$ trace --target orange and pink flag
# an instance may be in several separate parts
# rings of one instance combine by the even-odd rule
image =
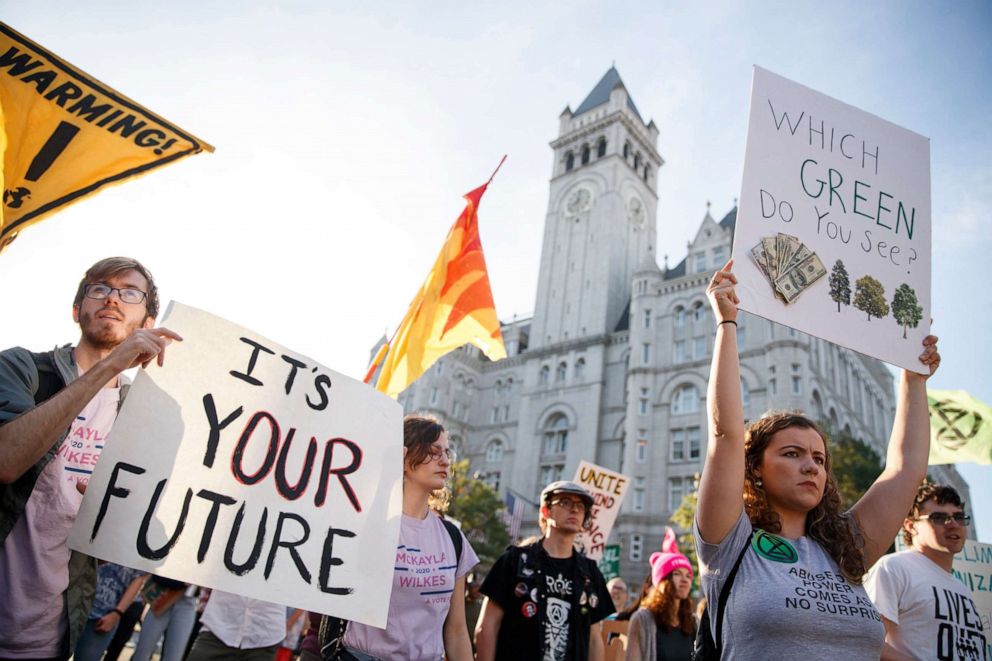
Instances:
[[[493,361],[507,357],[495,308],[479,232],[477,211],[482,197],[488,186],[488,182],[464,196],[467,203],[462,213],[451,228],[435,262],[390,342],[380,348],[365,379],[369,384],[381,366],[375,386],[378,390],[394,397],[406,388],[443,355],[466,344],[473,344]]]

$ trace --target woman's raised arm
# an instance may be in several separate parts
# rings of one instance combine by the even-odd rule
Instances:
[[[866,571],[880,558],[891,544],[912,506],[918,486],[926,476],[930,438],[929,409],[925,382],[936,370],[940,362],[936,337],[931,335],[924,339],[924,351],[919,359],[931,372],[926,376],[904,369],[898,386],[896,412],[888,447],[884,470],[865,494],[852,508],[865,541],[864,556]]]
[[[714,275],[707,289],[707,294],[717,322],[717,329],[707,393],[707,409],[709,421],[708,447],[698,494],[696,520],[703,542],[720,543],[739,518],[742,509],[745,465],[744,454],[744,422],[736,332],[737,306],[739,302],[734,287],[737,281],[731,270],[732,260]]]

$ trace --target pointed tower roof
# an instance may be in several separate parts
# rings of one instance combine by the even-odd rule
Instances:
[[[576,110],[573,115],[578,115],[604,104],[608,102],[612,90],[619,85],[626,89],[624,84],[615,66],[611,66],[610,68]],[[632,99],[628,91],[627,106],[643,123],[643,120]]]

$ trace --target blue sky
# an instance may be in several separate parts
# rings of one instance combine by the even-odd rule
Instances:
[[[932,387],[962,389],[992,403],[992,353],[987,339],[992,322],[985,264],[992,251],[992,235],[982,221],[992,206],[991,132],[989,128],[992,4],[985,2],[806,2],[502,3],[476,7],[461,3],[195,2],[145,3],[101,1],[71,4],[38,0],[4,4],[2,20],[88,72],[217,147],[215,155],[201,155],[84,201],[26,232],[0,259],[1,345],[48,346],[75,338],[68,305],[83,268],[106,254],[133,254],[150,265],[165,295],[237,321],[345,373],[361,377],[373,341],[399,320],[463,203],[459,197],[485,180],[504,152],[510,157],[481,204],[482,232],[499,314],[504,318],[532,311],[557,116],[567,104],[575,108],[614,61],[642,115],[659,125],[659,151],[667,162],[659,173],[658,253],[678,262],[711,200],[715,216],[727,212],[738,194],[744,151],[752,65],[757,64],[931,138],[933,220],[933,308],[944,364]],[[992,467],[961,467],[971,484],[981,537],[992,537]]]

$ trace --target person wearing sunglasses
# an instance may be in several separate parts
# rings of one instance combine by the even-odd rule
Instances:
[[[556,481],[545,487],[541,494],[538,522],[542,535],[507,549],[497,560],[483,583],[481,590],[486,597],[476,631],[477,661],[602,661],[605,652],[600,622],[614,612],[611,596],[597,564],[574,548],[576,536],[588,528],[592,519],[593,497],[582,485],[569,481]]]
[[[156,360],[161,366],[167,345],[181,337],[166,328],[153,328],[159,302],[152,274],[136,260],[120,256],[103,259],[89,268],[79,284],[71,310],[80,331],[79,343],[36,354],[19,347],[0,352],[0,596],[0,658],[66,658],[72,652],[88,619],[97,582],[97,560],[69,550],[66,542],[88,481],[128,388],[123,371]],[[105,625],[115,627],[121,613],[111,612]],[[10,315],[24,310],[7,310]]]
[[[954,556],[963,549],[971,517],[965,511],[965,505],[954,487],[924,482],[919,488],[911,510],[903,523],[902,538],[909,549],[882,557],[870,571],[865,582],[866,590],[883,618],[887,635],[882,655],[883,660],[987,659],[988,637],[968,588],[951,573]]]

